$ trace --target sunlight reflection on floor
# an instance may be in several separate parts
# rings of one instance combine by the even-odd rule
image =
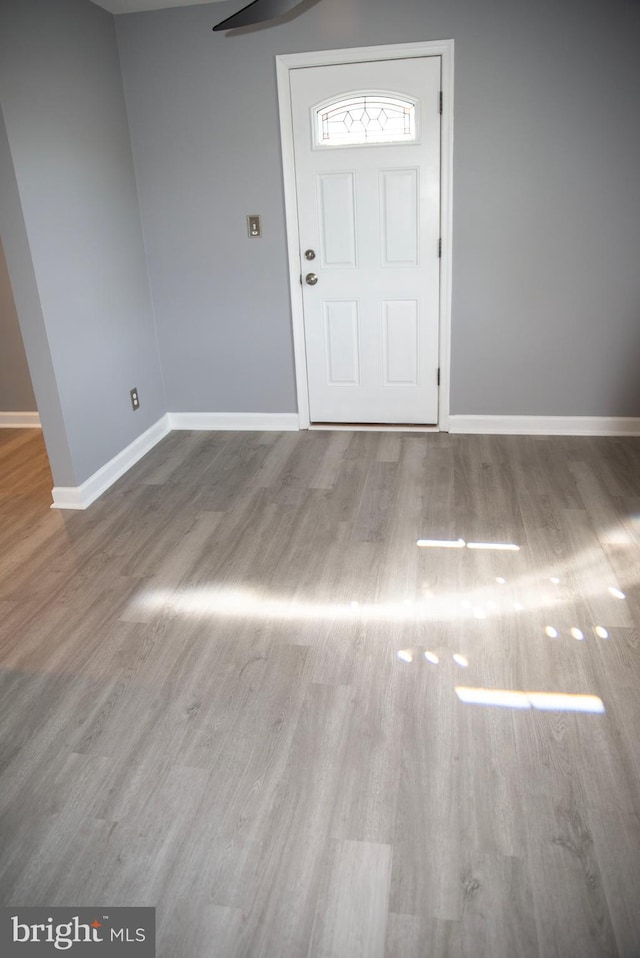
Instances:
[[[257,590],[210,585],[165,589],[148,587],[133,600],[134,608],[151,615],[167,612],[183,616],[278,620],[322,620],[401,623],[445,623],[462,620],[491,623],[491,619],[543,609],[555,612],[546,625],[539,624],[540,634],[554,640],[568,636],[583,643],[589,633],[600,639],[609,639],[609,630],[603,625],[592,622],[568,625],[564,606],[572,610],[576,598],[571,577],[591,577],[595,583],[589,599],[626,599],[620,586],[592,573],[603,556],[597,546],[585,551],[566,569],[545,568],[532,574],[522,569],[523,555],[491,559],[491,555],[503,552],[513,554],[521,552],[518,544],[505,542],[467,542],[463,539],[417,539],[417,547],[434,550],[429,560],[434,583],[438,584],[441,571],[437,557],[439,552],[443,560],[448,550],[466,550],[458,556],[462,562],[467,549],[480,555],[466,572],[474,576],[476,583],[472,589],[445,590],[424,582],[419,597],[404,596],[395,601],[365,601],[357,597],[346,601],[312,601],[300,596],[289,598],[261,594]],[[455,691],[460,701],[468,704],[489,705],[519,709],[605,713],[602,699],[593,695],[478,688],[456,686]],[[434,667],[442,663],[442,653],[405,648],[396,652],[397,660],[414,667],[422,659]],[[511,576],[489,574],[489,566],[497,561],[517,563]],[[462,669],[469,667],[469,659],[461,652],[449,653],[449,660]],[[486,585],[477,586],[476,561],[483,561],[482,569],[488,580]],[[456,578],[461,567],[453,562]],[[481,560],[481,552],[489,553]]]
[[[546,692],[520,691],[455,686],[455,691],[460,701],[469,704],[504,707],[519,709],[533,709],[547,711],[568,711],[586,713],[601,714],[605,713],[605,708],[601,699],[595,695]]]

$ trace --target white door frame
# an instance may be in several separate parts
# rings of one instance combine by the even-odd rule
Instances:
[[[283,167],[286,225],[299,424],[302,430],[310,427],[302,288],[300,282],[300,258],[290,81],[290,72],[298,68],[388,59],[401,59],[419,56],[441,56],[443,107],[441,127],[441,227],[442,249],[440,269],[439,352],[440,380],[438,430],[449,430],[450,397],[451,293],[453,138],[454,40],[447,40],[320,51],[276,56],[277,82]]]

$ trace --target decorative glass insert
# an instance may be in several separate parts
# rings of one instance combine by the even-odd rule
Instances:
[[[315,111],[316,123],[316,143],[320,146],[337,146],[416,141],[416,108],[414,102],[395,96],[383,94],[355,94],[323,106]]]

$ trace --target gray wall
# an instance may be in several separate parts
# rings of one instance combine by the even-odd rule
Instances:
[[[117,17],[116,22],[169,409],[176,411],[294,411],[295,398],[274,54],[317,49],[445,38],[456,40],[455,109],[452,412],[457,414],[640,415],[640,271],[637,264],[640,245],[640,127],[638,123],[640,6],[627,0],[536,0],[322,0],[284,23],[233,35],[212,34],[211,25],[240,6],[236,1]],[[247,240],[244,217],[251,211],[264,215],[264,239]]]
[[[76,485],[75,472],[48,341],[19,193],[3,116],[0,109],[0,228],[14,299],[21,322],[21,330],[27,354],[30,358],[30,369],[52,473],[57,485]]]
[[[0,241],[0,412],[35,411],[36,405],[25,352],[3,248]]]
[[[0,96],[28,248],[16,240],[16,208],[0,224],[20,320],[50,454],[61,439],[59,432],[47,437],[47,411],[39,394],[39,364],[50,362],[72,465],[56,465],[56,455],[51,457],[56,485],[79,485],[160,417],[166,411],[147,274],[113,16],[86,0],[2,0],[0,7]],[[21,274],[29,270],[29,256],[39,304],[23,295]],[[129,388],[138,386],[142,408],[133,414],[129,400]],[[45,335],[31,335],[29,329],[43,323]],[[55,402],[47,387],[46,403]]]

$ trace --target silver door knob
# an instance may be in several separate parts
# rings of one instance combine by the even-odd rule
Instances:
[[[304,254],[306,260],[310,261],[314,259],[316,255],[314,250],[312,249],[307,249]]]
[[[318,276],[314,273],[308,273],[305,278],[307,285],[314,286],[318,283]]]

